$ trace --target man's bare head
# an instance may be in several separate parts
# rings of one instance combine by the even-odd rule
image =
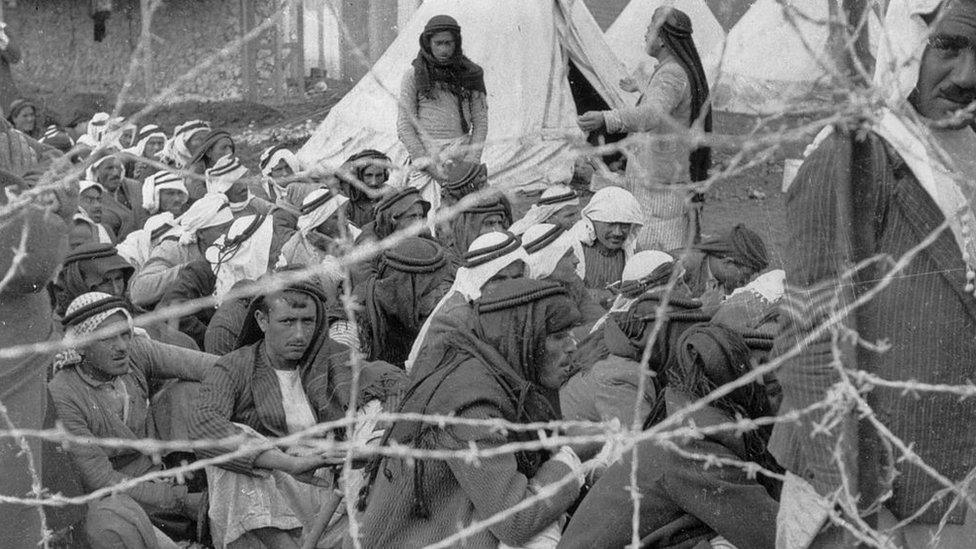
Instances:
[[[946,120],[976,100],[976,0],[948,0],[941,9],[930,18],[931,31],[928,43],[922,58],[916,87],[910,100],[921,115],[934,120]],[[968,116],[952,126],[959,127],[966,125],[973,116]]]

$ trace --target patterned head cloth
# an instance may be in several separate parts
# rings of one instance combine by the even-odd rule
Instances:
[[[769,267],[769,261],[767,249],[761,237],[743,225],[738,224],[728,234],[708,239],[695,246],[695,248],[709,255],[732,258],[735,262],[750,268],[754,271],[759,272]]]
[[[567,206],[579,206],[580,202],[577,193],[572,189],[564,185],[552,185],[545,190],[538,201],[526,213],[523,217],[512,224],[509,231],[518,236],[525,233],[528,228],[546,221],[556,213]]]
[[[283,145],[277,145],[265,149],[261,154],[259,161],[260,170],[263,175],[270,177],[273,169],[283,160],[295,174],[302,171],[300,163],[295,153],[290,150]]]
[[[101,292],[89,292],[79,296],[72,301],[68,307],[62,323],[65,327],[65,340],[71,340],[83,338],[95,332],[105,320],[117,313],[121,313],[126,319],[131,329],[133,320],[122,298]],[[76,348],[70,348],[56,355],[54,363],[55,370],[59,370],[66,366],[78,364],[83,360]]]
[[[207,192],[214,193],[225,193],[240,179],[248,173],[247,167],[243,166],[238,158],[232,155],[228,155],[219,159],[212,168],[206,170],[206,178]]]
[[[185,245],[195,241],[197,232],[202,229],[227,224],[233,222],[234,218],[228,204],[227,196],[221,193],[208,193],[192,204],[177,220],[183,233],[180,240]]]
[[[160,191],[168,189],[179,191],[188,197],[188,192],[183,181],[183,177],[173,172],[167,171],[159,171],[145,178],[142,190],[143,206],[150,214],[154,214],[159,211]]]
[[[137,157],[143,157],[145,148],[149,141],[154,138],[160,138],[165,141],[167,137],[160,127],[154,124],[147,124],[139,130],[135,137],[133,146],[124,151]]]
[[[302,234],[306,235],[324,223],[337,212],[350,200],[346,197],[332,192],[328,189],[316,189],[307,195],[303,201],[299,218],[297,224],[297,228]]]
[[[575,273],[582,279],[585,275],[585,271],[581,267],[583,263],[583,251],[579,241],[572,233],[558,226],[546,223],[541,223],[528,228],[522,236],[522,244],[528,255],[529,278],[542,279],[549,277],[555,270],[559,262],[569,250],[573,250],[578,262]]]

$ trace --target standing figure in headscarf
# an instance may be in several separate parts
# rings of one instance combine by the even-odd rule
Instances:
[[[410,378],[412,384],[403,397],[400,413],[447,415],[480,420],[498,419],[516,423],[553,421],[560,417],[549,395],[560,386],[576,344],[568,333],[579,317],[559,284],[522,279],[504,281],[487,290],[474,304],[474,318],[442,335],[447,342],[437,360],[417,364]],[[368,468],[370,482],[360,503],[366,507],[361,520],[361,542],[364,547],[421,547],[440,541],[467,525],[510,508],[537,493],[539,489],[571,474],[579,465],[579,457],[566,446],[557,452],[527,450],[480,457],[477,462],[460,458],[434,460],[387,457],[374,460]],[[575,500],[581,483],[574,480],[560,487],[552,496],[486,527],[458,544],[473,547],[524,546],[544,531],[559,539],[559,518]],[[487,426],[437,425],[402,419],[388,430],[387,442],[423,450],[462,450],[475,443],[481,449],[537,439],[537,431],[500,431]]]
[[[125,177],[125,170],[121,160],[117,154],[109,153],[95,160],[86,171],[86,179],[100,183],[106,192],[102,195],[103,217],[102,221],[113,233],[118,240],[124,239],[129,233],[142,227],[148,217],[148,213],[143,206],[142,184],[137,181]]]
[[[708,547],[719,536],[739,548],[771,549],[776,546],[778,482],[767,474],[780,472],[766,449],[766,429],[757,428],[719,431],[700,436],[670,438],[668,445],[652,438],[637,444],[637,488],[641,495],[638,527],[642,547]],[[715,390],[746,375],[751,370],[750,349],[741,335],[722,325],[700,324],[685,331],[677,341],[665,368],[666,387],[659,394],[650,425],[681,412]],[[633,503],[628,491],[635,453],[629,452],[604,472],[577,509],[562,538],[559,548],[623,547],[631,542]],[[693,425],[702,430],[742,419],[759,419],[772,413],[763,384],[753,381],[690,413],[670,429]],[[754,475],[742,467],[708,462],[714,458],[753,463],[767,469]]]
[[[976,222],[973,183],[976,178],[976,138],[970,106],[976,97],[976,0],[929,1],[891,0],[886,11],[885,34],[898,39],[882,41],[877,58],[874,89],[884,92],[883,106],[854,125],[831,127],[822,133],[801,166],[786,198],[789,240],[785,259],[787,287],[782,330],[775,345],[791,352],[798,341],[818,335],[777,371],[784,395],[781,415],[822,402],[841,379],[842,370],[867,372],[890,381],[964,387],[973,380],[976,334]],[[855,407],[803,414],[799,421],[775,424],[769,450],[790,473],[783,492],[804,493],[790,486],[809,483],[818,494],[827,498],[845,485],[858,492],[858,511],[876,508],[878,524],[883,528],[912,519],[892,532],[898,547],[927,547],[935,535],[940,548],[971,547],[976,536],[976,509],[965,498],[943,497],[944,481],[972,491],[970,473],[976,466],[976,440],[970,427],[976,420],[976,400],[947,391],[927,391],[909,399],[900,387],[860,386],[875,417],[929,467],[945,477],[941,482],[896,450],[891,456],[887,438],[870,423],[858,424],[864,414]],[[850,547],[858,542],[827,520],[828,507],[813,517],[825,526],[812,547]],[[859,341],[889,343],[881,349],[862,345],[835,353],[837,333],[856,333]],[[908,262],[893,273],[890,260],[875,261],[852,275],[853,266],[879,256]],[[843,314],[843,328],[821,330],[826,318]],[[878,292],[851,313],[841,314],[866,292]],[[794,517],[787,513],[780,527],[788,529]],[[808,516],[816,506],[793,508]],[[831,431],[822,429],[828,412]]]
[[[437,15],[429,20],[419,39],[420,50],[410,69],[406,72],[401,83],[397,124],[398,137],[408,152],[414,171],[410,176],[410,185],[421,190],[423,197],[437,209],[440,199],[440,191],[434,179],[445,162],[452,159],[463,159],[479,163],[488,130],[488,117],[483,69],[465,56],[462,50],[461,29],[456,20],[446,15]]]
[[[531,227],[543,223],[555,225],[567,230],[571,229],[580,219],[580,204],[579,195],[570,187],[560,184],[548,186],[539,199],[526,213],[522,218],[514,222],[510,228],[511,232],[518,236],[524,233]]]
[[[76,208],[76,198],[68,185],[55,188],[57,207],[53,208],[38,199],[11,210],[0,227],[0,271],[10,275],[0,289],[0,308],[3,312],[3,328],[0,332],[0,347],[7,349],[19,345],[27,345],[58,339],[50,298],[47,289],[67,251],[68,225]],[[32,352],[0,361],[0,400],[6,408],[12,424],[3,428],[42,429],[48,399],[45,388],[51,360],[50,353]],[[31,466],[40,468],[42,463],[40,438],[30,437],[26,439],[32,454],[24,452],[16,437],[4,437],[0,442],[0,496],[26,498],[32,489]],[[33,547],[39,545],[43,536],[40,517],[35,506],[0,503],[0,547]],[[11,199],[28,187],[22,179],[0,169],[0,206],[7,208]],[[19,256],[22,246],[26,256]]]
[[[351,156],[346,160],[346,165],[357,183],[340,178],[340,190],[350,199],[346,209],[346,216],[349,222],[359,228],[363,228],[375,219],[375,208],[384,193],[389,190],[390,164],[390,158],[377,150],[367,149]],[[366,192],[360,185],[367,187],[370,192]]]
[[[153,344],[140,330],[133,328],[133,319],[123,298],[100,292],[87,292],[72,300],[62,321],[67,337],[86,337],[99,330],[117,330],[114,334],[62,352],[55,360],[56,373],[48,385],[58,419],[68,433],[78,437],[128,439],[162,438],[157,428],[159,410],[152,389],[160,379],[176,379],[193,382],[200,381],[217,360],[216,356],[166,345]],[[195,525],[204,502],[202,493],[190,493],[186,485],[168,479],[155,482],[143,482],[128,490],[92,501],[88,506],[84,531],[92,547],[157,547],[172,547],[171,532],[195,532]],[[65,447],[81,477],[81,485],[88,491],[103,489],[161,469],[159,461],[135,448],[104,448],[94,444],[72,444]],[[167,534],[158,529],[157,525],[167,529]]]
[[[680,257],[685,269],[685,281],[693,297],[698,298],[710,306],[716,306],[736,289],[745,285],[759,273],[765,270],[769,265],[767,249],[761,237],[753,231],[740,224],[734,227],[726,234],[710,238],[696,245]],[[675,250],[679,253],[683,250]]]
[[[124,163],[126,176],[138,181],[143,181],[148,175],[158,172],[157,168],[140,160],[147,160],[157,162],[162,160],[157,156],[163,149],[167,140],[167,136],[160,127],[154,124],[145,124],[134,136],[132,146],[121,151],[127,156]]]
[[[356,290],[365,310],[359,320],[361,346],[365,357],[371,360],[380,360],[402,367],[423,324],[450,286],[453,272],[442,248],[434,241],[417,237],[409,237],[382,253],[376,273]]]
[[[628,188],[645,208],[644,226],[638,238],[639,245],[645,249],[672,250],[696,241],[700,232],[701,195],[689,192],[686,184],[707,179],[711,165],[710,147],[695,147],[687,135],[687,129],[694,127],[706,132],[712,131],[709,87],[699,55],[692,39],[692,25],[687,13],[664,5],[655,11],[645,36],[646,52],[660,61],[653,74],[642,90],[636,107],[599,112],[594,110],[579,117],[579,126],[585,133],[605,129],[610,133],[640,134],[642,139],[627,164],[626,179]]]
[[[637,232],[644,221],[642,207],[631,193],[619,187],[606,187],[596,192],[581,213],[581,219],[572,229],[573,233],[581,242],[583,250],[584,283],[598,303],[609,302],[613,296],[607,287],[619,281],[627,261],[637,250]]]

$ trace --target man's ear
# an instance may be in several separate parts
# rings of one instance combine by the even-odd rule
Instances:
[[[268,327],[269,321],[269,314],[259,309],[254,312],[255,321],[256,319],[258,326],[263,333],[266,333]]]

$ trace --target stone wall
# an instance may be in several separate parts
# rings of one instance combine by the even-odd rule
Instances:
[[[15,6],[4,8],[4,18],[24,51],[24,61],[13,67],[15,79],[24,91],[58,95],[82,92],[90,92],[115,95],[126,80],[142,27],[139,0],[115,0],[113,14],[106,23],[106,36],[102,42],[93,41],[93,25],[87,0],[18,0]],[[144,98],[161,90],[189,71],[203,58],[217,51],[240,36],[240,0],[165,0],[153,18],[152,30],[153,36],[150,81],[146,86],[146,71],[139,64],[133,72],[133,92],[136,98]],[[238,51],[194,77],[181,87],[178,98],[213,99],[237,98],[243,96],[242,56]],[[270,30],[255,43],[256,75],[255,90],[260,97],[274,93],[274,56]],[[279,2],[271,0],[246,0],[253,8],[255,25],[272,14]]]

